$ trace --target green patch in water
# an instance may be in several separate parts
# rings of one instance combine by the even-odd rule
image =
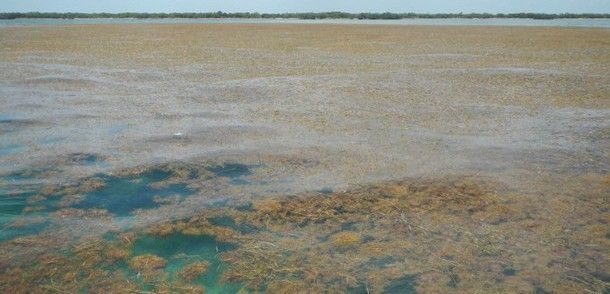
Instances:
[[[56,200],[48,199],[41,201],[36,204],[39,208],[34,211],[25,213],[25,211],[28,206],[28,198],[36,194],[35,192],[25,191],[14,193],[10,193],[4,190],[0,190],[0,241],[8,240],[23,236],[37,234],[44,230],[50,222],[46,221],[38,221],[28,222],[37,217],[46,217],[51,210],[50,208]],[[18,217],[23,217],[24,223],[20,224],[15,223]]]
[[[25,151],[27,149],[25,145],[19,144],[10,144],[6,145],[0,146],[0,156],[5,156]]]
[[[120,216],[124,216],[128,215],[137,209],[141,209],[154,208],[160,206],[155,200],[156,196],[161,198],[176,195],[185,196],[195,192],[186,186],[188,185],[182,183],[169,185],[162,187],[155,187],[151,184],[164,180],[172,176],[172,172],[157,170],[153,170],[139,175],[126,177],[104,176],[99,176],[104,182],[106,186],[87,194],[84,200],[72,206],[76,208],[91,209],[89,208],[105,209],[112,213]]]
[[[3,228],[0,234],[0,242],[9,241],[20,237],[24,237],[37,235],[41,233],[46,229],[47,229],[50,224],[51,223],[47,221],[39,224],[35,224],[24,227],[14,228],[7,227]]]
[[[229,163],[221,165],[217,165],[206,168],[217,176],[222,177],[237,178],[245,176],[251,175],[251,167],[247,165],[234,163]]]
[[[175,233],[164,237],[148,235],[143,236],[136,241],[133,246],[133,256],[152,254],[163,258],[168,262],[164,269],[169,274],[171,279],[180,279],[179,272],[186,266],[194,262],[205,261],[209,263],[209,267],[206,273],[192,281],[192,283],[202,285],[206,288],[206,293],[236,293],[241,287],[241,285],[232,283],[221,283],[220,279],[223,272],[227,266],[219,258],[220,253],[235,249],[235,245],[216,241],[213,237],[204,235],[200,236],[192,236],[179,233]]]
[[[213,217],[208,219],[209,223],[215,226],[226,227],[234,230],[242,234],[246,234],[254,232],[258,229],[254,226],[250,226],[246,224],[240,224],[236,223],[234,219],[228,216],[220,216],[216,217]]]
[[[9,194],[1,193],[0,196],[0,215],[4,221],[8,217],[14,217],[20,215],[25,207],[27,207],[27,198],[33,195],[33,193],[22,193],[10,195]],[[2,225],[6,224],[0,220],[0,224]]]

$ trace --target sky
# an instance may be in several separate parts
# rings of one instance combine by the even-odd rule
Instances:
[[[31,11],[50,12],[208,12],[212,11],[235,12],[309,12],[332,11],[359,12],[407,12],[430,13],[488,12],[493,13],[528,12],[551,13],[610,13],[610,0],[172,0],[43,0],[0,0],[0,12],[27,12]]]

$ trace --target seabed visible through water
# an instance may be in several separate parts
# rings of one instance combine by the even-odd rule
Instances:
[[[2,176],[2,199],[1,264],[5,271],[0,274],[0,284],[5,291],[80,292],[122,292],[199,293],[256,292],[291,293],[300,292],[401,293],[467,291],[483,288],[498,291],[564,292],[584,284],[601,292],[606,286],[604,270],[589,261],[604,258],[607,247],[591,245],[608,242],[606,218],[585,208],[601,200],[593,194],[582,197],[574,207],[566,203],[551,202],[541,211],[531,206],[527,197],[509,192],[498,185],[478,178],[462,176],[431,180],[413,179],[352,187],[341,191],[326,190],[258,199],[224,199],[201,208],[183,219],[162,207],[175,205],[203,191],[200,182],[220,180],[232,185],[247,185],[260,165],[204,162],[200,164],[174,163],[123,170],[111,175],[98,174],[68,185],[25,184],[50,171],[43,169],[26,170]],[[105,224],[95,235],[78,232],[78,226],[62,230],[57,228],[81,222]],[[562,224],[569,217],[578,217],[580,225],[567,231]],[[597,196],[609,192],[610,182],[606,179]],[[156,218],[149,221],[146,214],[154,209]],[[568,249],[569,255],[558,255]]]

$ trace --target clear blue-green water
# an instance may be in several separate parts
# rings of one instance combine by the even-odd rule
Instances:
[[[341,174],[341,165],[327,159],[335,153],[261,159],[225,157],[159,164],[173,159],[172,154],[189,154],[183,142],[206,142],[208,132],[188,132],[173,145],[141,160],[119,154],[127,148],[96,148],[98,135],[146,150],[158,147],[136,134],[174,133],[184,130],[168,118],[168,128],[161,128],[152,120],[150,129],[139,129],[146,117],[125,123],[121,120],[97,124],[86,115],[48,121],[61,115],[45,111],[43,116],[6,114],[0,117],[0,167],[7,171],[0,174],[0,293],[19,293],[15,287],[31,286],[31,290],[79,293],[69,281],[61,281],[61,274],[77,271],[103,276],[97,269],[120,273],[135,283],[147,284],[129,264],[140,255],[153,255],[167,262],[159,271],[167,275],[167,282],[184,283],[179,272],[193,262],[206,261],[211,267],[191,283],[205,287],[207,293],[235,293],[243,288],[262,292],[281,282],[304,290],[316,283],[321,287],[339,287],[341,293],[414,293],[421,287],[423,293],[446,293],[452,291],[510,292],[517,285],[524,287],[513,291],[528,293],[566,292],[575,287],[566,277],[579,270],[590,292],[606,293],[608,277],[603,260],[608,239],[605,196],[608,190],[607,165],[596,157],[587,158],[587,162],[566,161],[570,168],[596,167],[584,182],[551,169],[552,173],[578,183],[568,186],[569,195],[547,192],[549,197],[528,197],[514,193],[486,195],[484,189],[467,183],[452,184],[442,177],[437,184],[380,183],[351,192],[322,179]],[[0,21],[0,27],[42,25],[214,23],[432,25],[596,27],[609,28],[609,20],[446,19],[394,20],[128,19],[22,20]],[[607,111],[562,110],[567,118],[548,117],[551,128],[541,136],[524,136],[524,142],[546,143],[573,147],[579,150],[600,149]],[[92,258],[73,253],[76,245],[89,242],[95,248],[98,236],[112,236],[100,247],[114,245],[129,252],[116,261],[99,251],[97,264],[91,265]],[[32,75],[60,72],[55,80],[78,83],[78,79],[63,78],[62,70],[76,77],[87,76],[79,69],[59,64],[36,64]],[[538,75],[558,76],[561,72],[504,66],[491,71],[537,81]],[[1,89],[17,112],[42,106],[35,103],[25,104],[12,86]],[[50,99],[52,105],[63,98],[68,105],[80,92],[61,93],[45,90],[29,102]],[[74,259],[49,278],[40,278],[38,270],[53,272],[62,262],[44,262],[57,251]],[[568,142],[545,139],[563,137],[563,129],[586,135]],[[538,158],[530,153],[522,160],[539,159],[530,166],[554,166],[546,156]],[[82,293],[103,292],[103,285],[77,284]],[[277,91],[280,82],[276,78],[267,87],[284,98],[294,92]],[[185,126],[208,123],[192,119],[200,115],[187,112]],[[67,121],[75,127],[58,132],[53,126]],[[502,170],[511,157],[501,157],[502,163],[485,163]],[[308,192],[302,197],[285,188],[293,185]],[[142,80],[164,79],[153,72],[142,76]],[[403,141],[393,141],[385,136],[374,139],[402,146]],[[125,85],[133,83],[134,71],[127,71]],[[126,234],[136,236],[128,245],[119,236]],[[124,170],[118,159],[133,160],[124,166],[137,168]],[[444,142],[456,145],[459,137],[449,136]],[[117,73],[103,69],[103,81]],[[92,130],[77,131],[88,124],[101,126]],[[199,76],[205,67],[187,67]],[[155,92],[170,82],[145,88]],[[175,225],[168,231],[153,231],[168,224]],[[20,70],[27,67],[25,63],[9,65]],[[422,88],[431,89],[439,85],[426,82]],[[142,290],[157,291],[156,286],[146,285]],[[24,53],[24,62],[38,58]],[[543,117],[533,127],[547,125]],[[560,270],[539,265],[562,265]],[[439,56],[464,57],[450,52]],[[395,149],[404,153],[410,145]],[[397,158],[391,151],[385,160]],[[523,123],[517,123],[515,133],[520,131]],[[20,275],[11,274],[11,270],[22,270]],[[384,149],[369,148],[384,155]],[[175,223],[193,226],[181,229]],[[475,59],[463,58],[470,66]],[[260,85],[260,79],[246,85]],[[168,151],[168,158],[156,157]],[[595,187],[596,180],[607,186]],[[361,178],[349,179],[356,185]],[[194,147],[208,152],[204,145]],[[35,91],[24,86],[24,93]],[[352,159],[365,162],[364,156]],[[105,282],[121,280],[109,277]],[[30,158],[37,164],[27,165]],[[415,74],[404,79],[417,79]],[[556,185],[550,180],[543,185]],[[197,93],[209,90],[196,88]],[[360,169],[364,164],[349,168]]]
[[[151,184],[165,179],[171,176],[172,173],[154,170],[145,174],[126,178],[107,176],[102,178],[106,185],[105,187],[87,194],[84,200],[73,206],[76,208],[90,208],[105,209],[114,214],[121,216],[128,215],[136,209],[146,209],[160,206],[155,201],[155,197],[164,197],[176,195],[185,196],[193,192],[183,184],[173,184],[166,187],[158,188],[151,186]]]
[[[49,224],[48,220],[45,219],[37,222],[22,224],[24,225],[15,225],[14,223],[18,217],[22,215],[22,211],[28,206],[27,199],[35,194],[31,192],[24,192],[7,194],[5,191],[0,191],[0,241],[10,240],[22,236],[37,234],[43,231]],[[27,218],[41,217],[44,218],[48,215],[48,209],[43,209],[39,211],[28,213]],[[44,201],[47,203],[50,201]]]
[[[127,217],[140,210],[153,209],[162,206],[163,199],[167,197],[174,197],[185,198],[193,195],[198,191],[189,187],[187,182],[194,176],[195,171],[191,171],[187,179],[175,180],[175,171],[159,168],[152,168],[143,172],[130,175],[97,174],[80,183],[65,185],[55,185],[51,193],[43,192],[45,174],[54,170],[49,167],[41,167],[0,176],[0,240],[8,240],[21,236],[39,233],[47,227],[50,214],[64,208],[72,208],[85,210],[92,209],[101,209],[116,217]],[[250,182],[243,177],[250,175],[254,166],[232,163],[217,165],[211,165],[206,168],[217,178],[226,178],[231,185],[244,185]],[[91,154],[78,154],[69,158],[69,163],[84,166],[105,165],[104,161]],[[58,202],[64,197],[69,197],[75,193],[79,194],[82,199],[68,206],[58,206]],[[229,226],[239,229],[231,218],[214,220],[218,225]],[[26,220],[36,218],[42,219],[32,224],[15,225],[14,222],[20,217]],[[99,186],[88,189],[84,183],[88,180],[98,182]]]
[[[363,24],[386,25],[424,25],[447,26],[537,26],[560,27],[587,27],[610,28],[610,19],[561,19],[545,20],[523,19],[412,19],[390,20],[374,20],[340,19],[306,20],[296,19],[130,19],[28,19],[0,20],[0,27],[15,26],[50,25],[74,25],[97,24]]]
[[[133,250],[133,256],[151,254],[162,257],[167,261],[167,265],[164,270],[169,274],[171,279],[176,279],[180,270],[189,264],[199,261],[205,261],[209,263],[208,271],[203,275],[193,281],[193,283],[206,286],[206,293],[226,293],[237,292],[241,287],[239,284],[221,283],[220,278],[223,271],[226,267],[219,258],[219,254],[225,251],[235,249],[234,245],[227,243],[218,242],[213,237],[207,236],[191,236],[180,234],[172,234],[172,235],[160,237],[156,236],[146,236],[139,239],[134,243]]]
[[[106,210],[112,218],[129,217],[139,210],[153,209],[164,205],[157,200],[170,196],[189,197],[196,193],[195,189],[189,188],[186,182],[191,181],[199,171],[191,167],[186,176],[176,179],[177,171],[165,166],[160,166],[137,172],[117,175],[111,174],[97,174],[77,183],[55,185],[51,192],[44,192],[50,186],[44,183],[41,178],[52,169],[43,167],[0,176],[0,242],[6,242],[20,237],[40,235],[53,226],[58,216],[53,214],[67,207],[58,205],[58,201],[75,193],[80,193],[83,199],[68,207],[82,210],[95,209]],[[130,258],[142,255],[153,255],[163,258],[167,263],[163,270],[167,275],[167,281],[181,282],[180,271],[186,266],[195,262],[204,261],[209,264],[208,271],[189,283],[204,286],[207,293],[235,293],[243,287],[241,284],[221,281],[221,276],[228,266],[220,260],[220,253],[237,248],[235,244],[217,241],[213,235],[186,235],[177,231],[168,235],[160,236],[142,233],[130,247]],[[212,178],[225,178],[231,183],[251,174],[253,166],[235,163],[208,165],[203,169],[212,173]],[[140,283],[146,288],[147,282],[141,279],[135,271],[129,268],[127,260],[111,264],[106,264],[103,269],[123,273],[131,279]],[[232,218],[222,216],[209,219],[211,225],[229,228],[242,232],[250,231],[250,228],[238,225]],[[102,164],[103,160],[91,154],[82,153],[69,157],[69,162],[85,166]],[[111,233],[105,237],[107,241],[117,240],[117,233]],[[17,219],[31,220],[36,218],[40,221],[17,224]],[[93,186],[88,186],[87,181],[95,181],[100,184]],[[38,209],[28,211],[32,206]]]

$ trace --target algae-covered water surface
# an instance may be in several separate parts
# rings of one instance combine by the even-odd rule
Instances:
[[[0,29],[0,293],[608,293],[610,289],[610,87],[610,30],[602,28],[419,26],[280,24],[141,24],[4,27]]]

